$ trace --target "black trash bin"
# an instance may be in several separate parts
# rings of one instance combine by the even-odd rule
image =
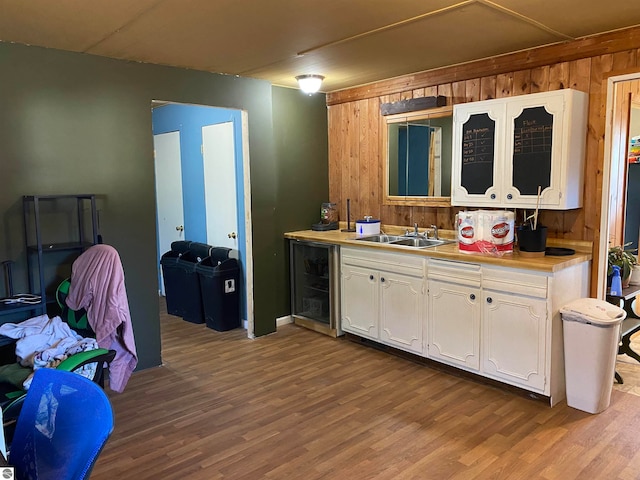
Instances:
[[[196,268],[200,261],[209,256],[211,246],[197,242],[179,241],[172,243],[170,251],[165,253],[161,258],[161,265],[163,273],[167,308],[169,314],[179,316],[192,323],[200,324],[205,323],[200,290],[200,280]]]
[[[227,258],[231,249],[221,247],[213,247],[211,251],[211,255],[196,266],[196,270],[200,278],[200,286],[206,326],[217,331],[226,331],[240,327],[239,300],[239,265],[236,258]]]
[[[162,270],[166,304],[167,304],[167,312],[172,315],[177,315],[180,310],[179,305],[180,301],[179,286],[179,281],[178,277],[183,273],[177,268],[177,263],[182,254],[186,253],[191,242],[189,241],[176,241],[171,244],[171,249],[163,254],[161,258],[160,263]]]

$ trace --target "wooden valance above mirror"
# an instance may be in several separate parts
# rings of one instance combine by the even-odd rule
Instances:
[[[446,106],[446,96],[430,96],[428,97],[424,97],[402,100],[397,102],[381,104],[381,113],[383,116],[409,112],[413,112],[417,111]]]

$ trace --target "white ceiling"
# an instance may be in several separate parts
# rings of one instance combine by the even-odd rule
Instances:
[[[326,77],[322,90],[329,92],[406,74],[570,40],[640,24],[640,0],[466,0],[325,0],[321,2],[305,0],[0,0],[0,41],[34,45],[121,59],[265,79],[277,85],[295,86],[295,75],[318,72]]]

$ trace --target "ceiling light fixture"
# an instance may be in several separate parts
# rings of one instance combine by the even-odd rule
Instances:
[[[307,74],[301,75],[295,77],[298,82],[300,88],[305,94],[311,95],[319,91],[323,80],[324,80],[324,76],[315,74]]]

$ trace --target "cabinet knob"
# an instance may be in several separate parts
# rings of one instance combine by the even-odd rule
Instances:
[[[380,280],[383,284],[385,282],[385,278],[383,277],[382,276]]]
[[[374,276],[372,275],[370,275],[369,278],[370,280],[374,280]]]
[[[487,297],[487,303],[491,304],[492,303],[492,299],[491,297]]]
[[[508,194],[507,197],[508,200],[512,200],[513,196],[512,194]]]
[[[490,196],[492,200],[496,198],[496,195],[495,194],[491,194],[491,196]]]
[[[470,298],[471,300],[475,300],[476,296],[475,298],[475,294],[470,294]]]

